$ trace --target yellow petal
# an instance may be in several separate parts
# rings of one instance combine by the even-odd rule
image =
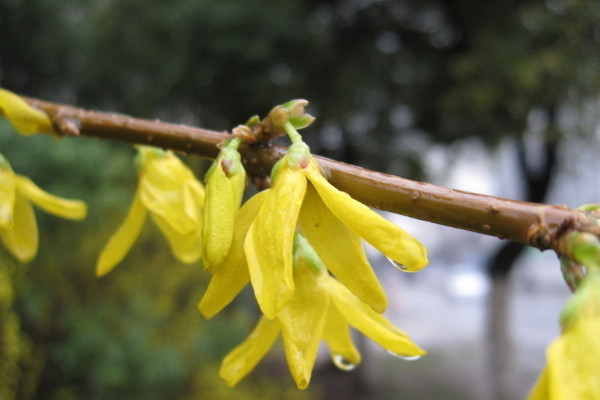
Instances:
[[[285,354],[290,371],[298,387],[303,390],[309,385],[312,372],[324,326],[329,305],[329,295],[322,281],[324,276],[320,279],[311,269],[312,267],[303,263],[300,258],[294,267],[295,288],[294,295],[291,300],[277,315],[281,325]]]
[[[271,189],[249,230],[244,247],[252,284],[256,298],[263,313],[269,318],[274,318],[279,310],[288,303],[293,295],[294,289],[292,262],[293,239],[299,212],[306,188],[306,180],[301,172],[296,168],[287,167],[287,163],[283,163]]]
[[[229,252],[222,264],[217,266],[206,291],[199,304],[199,309],[206,319],[211,318],[231,302],[244,287],[248,283],[250,279],[243,247],[244,242],[247,232],[261,205],[267,192],[263,191],[258,193],[249,199],[237,213],[236,218],[235,229],[231,247]]]
[[[32,206],[23,195],[17,193],[15,199],[13,214],[14,222],[11,229],[0,229],[0,237],[6,247],[13,256],[22,262],[27,262],[32,260],[36,255],[38,248],[38,230],[34,212]]]
[[[65,199],[50,194],[42,190],[32,181],[28,177],[17,175],[17,189],[27,197],[37,206],[47,212],[67,219],[80,220],[85,218],[87,213],[87,206],[85,202],[78,200]]]
[[[302,231],[317,252],[319,256],[334,276],[360,299],[371,306],[377,312],[383,312],[387,306],[387,299],[385,293],[371,267],[366,257],[361,239],[358,235],[349,229],[337,218],[331,212],[319,197],[312,185],[308,186],[299,219]]]
[[[245,179],[246,175],[243,169],[229,177],[222,168],[220,158],[209,172],[206,179],[206,197],[203,212],[203,234],[204,242],[203,263],[206,269],[212,272],[215,266],[221,263],[227,254],[233,237],[235,215],[240,206],[245,186]]]
[[[182,234],[173,228],[165,219],[158,215],[151,213],[152,220],[159,228],[169,243],[171,250],[176,259],[184,263],[193,263],[200,259],[202,252],[202,235],[201,228],[199,225],[196,230],[186,234]]]
[[[275,320],[270,320],[265,317],[261,317],[258,324],[246,340],[231,351],[223,360],[220,370],[220,375],[226,382],[230,386],[234,386],[250,372],[266,354],[270,349],[277,338],[280,331],[279,323]]]
[[[600,364],[598,360],[600,353],[600,343],[598,339],[600,332],[600,316],[594,317],[586,316],[580,318],[556,340],[551,344],[547,351],[548,367],[547,377],[551,398],[562,399],[600,399]]]
[[[13,226],[13,212],[15,201],[17,183],[16,176],[10,167],[0,167],[0,228],[8,229]]]
[[[424,355],[425,351],[421,349],[411,340],[407,334],[399,329],[389,322],[386,318],[372,310],[369,306],[362,302],[347,289],[333,278],[329,278],[328,283],[333,303],[338,310],[349,323],[353,327],[378,344],[399,357],[412,357]]]
[[[347,194],[335,189],[321,174],[315,164],[303,170],[308,178],[317,190],[321,198],[334,215],[357,234],[383,253],[388,257],[406,267],[408,271],[415,271],[424,267],[427,263],[426,251],[423,245],[401,228],[388,221],[363,204],[353,199]]]
[[[0,114],[4,115],[11,123],[16,130],[22,134],[27,135],[35,134],[39,132],[44,133],[55,133],[48,115],[43,112],[30,106],[19,96],[7,90],[0,88]]]
[[[548,369],[549,368],[545,367],[528,396],[526,400],[547,400],[551,399],[548,389],[549,384],[548,379]]]
[[[335,306],[330,306],[328,310],[326,322],[323,332],[323,337],[329,348],[332,360],[337,367],[343,370],[351,370],[361,362],[361,357],[359,352],[354,345],[348,323],[339,312]]]
[[[100,255],[96,267],[96,276],[103,276],[112,270],[127,254],[139,235],[143,226],[147,212],[140,198],[139,188],[125,220],[118,230],[112,236]]]
[[[151,149],[141,148],[140,152],[145,155],[145,162],[140,177],[141,199],[148,210],[164,219],[175,230],[183,235],[193,233],[201,224],[201,209],[204,198],[204,189],[186,165],[170,151],[160,154],[155,154]]]

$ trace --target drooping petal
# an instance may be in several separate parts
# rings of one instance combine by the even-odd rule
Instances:
[[[408,271],[415,271],[424,267],[427,263],[426,251],[423,245],[402,229],[384,218],[363,204],[353,199],[347,194],[333,187],[320,173],[317,166],[313,163],[310,167],[302,169],[318,192],[322,200],[336,217],[356,233],[388,257],[406,267]]]
[[[220,370],[220,375],[226,382],[230,386],[234,386],[250,372],[266,354],[270,349],[280,333],[280,326],[277,320],[271,320],[263,316],[247,339],[231,351],[223,360]]]
[[[337,279],[355,294],[359,299],[368,304],[377,312],[383,312],[387,306],[387,299],[385,293],[371,267],[366,257],[361,239],[358,235],[344,225],[325,205],[312,185],[308,185],[299,219],[302,231],[317,252],[324,263]]]
[[[100,255],[96,267],[96,276],[103,276],[112,270],[127,254],[140,233],[147,215],[147,211],[140,198],[139,189],[123,223],[117,231],[112,236]]]
[[[332,360],[337,367],[343,370],[349,370],[353,368],[361,362],[361,357],[359,352],[354,345],[348,323],[340,313],[335,306],[329,306],[325,327],[323,331],[323,337],[329,348]]]
[[[0,228],[8,229],[12,227],[14,219],[13,214],[17,183],[16,176],[10,167],[6,166],[7,167],[0,167]]]
[[[67,219],[80,220],[85,218],[87,213],[87,206],[85,202],[78,200],[65,199],[50,194],[41,189],[32,181],[28,178],[24,176],[16,175],[17,185],[17,189],[27,197],[37,206],[47,212]]]
[[[241,202],[245,186],[246,175],[242,166],[234,173],[227,174],[222,165],[223,160],[218,159],[207,174],[206,183],[206,198],[203,211],[203,234],[204,242],[203,263],[206,269],[212,272],[215,266],[221,263],[226,256],[232,241],[234,226],[234,219]]]
[[[184,202],[184,208],[186,215],[190,216],[191,219],[195,221],[200,221],[202,217],[201,209],[202,209],[205,199],[205,190],[203,186],[193,175],[190,170],[189,179],[183,184]],[[203,225],[200,222],[199,225]]]
[[[296,263],[294,267],[295,288],[294,295],[291,300],[277,315],[281,325],[285,354],[290,371],[298,387],[303,390],[309,385],[312,372],[324,326],[329,305],[329,296],[323,282],[325,271],[321,274],[313,272],[310,265],[305,264],[301,258]]]
[[[186,165],[170,151],[158,155],[151,149],[140,148],[141,153],[145,156],[144,166],[140,175],[140,190],[142,202],[149,211],[162,217],[175,230],[183,235],[193,233],[201,223],[201,209],[204,198],[204,189]]]
[[[329,278],[328,284],[331,295],[332,301],[335,306],[343,316],[353,327],[378,344],[391,352],[401,357],[411,357],[424,355],[425,351],[419,348],[410,338],[407,334],[396,327],[392,324],[382,315],[372,310],[369,306],[362,302],[345,287],[333,278]]]
[[[591,317],[587,315],[581,317],[557,339],[550,345],[547,351],[548,364],[547,369],[548,390],[552,399],[600,399],[600,364],[597,359],[600,354],[600,343],[597,339],[600,335],[600,316]],[[596,309],[596,313],[600,310]]]
[[[28,104],[19,96],[7,90],[0,88],[0,115],[4,115],[11,123],[16,130],[22,134],[27,135],[31,135],[37,133],[55,133],[51,121],[47,114],[39,110],[32,107]]]
[[[549,393],[549,384],[548,369],[549,368],[545,367],[528,396],[526,400],[549,400],[553,398]]]
[[[171,250],[176,259],[183,263],[193,263],[200,259],[202,252],[202,235],[201,228],[199,225],[196,230],[187,234],[182,234],[173,228],[163,217],[153,213],[151,214],[152,219],[159,228],[169,243]]]
[[[38,247],[38,229],[33,208],[24,196],[17,192],[15,198],[13,213],[13,226],[9,229],[0,229],[0,237],[8,250],[17,259],[22,262],[27,262],[32,260],[37,253]]]
[[[293,239],[296,228],[298,216],[306,188],[306,179],[298,168],[289,168],[287,163],[283,163],[271,189],[248,232],[244,247],[252,284],[256,298],[263,313],[269,318],[274,318],[279,310],[288,303],[293,295],[294,289],[292,262]]]
[[[256,194],[247,201],[238,212],[236,216],[234,235],[231,246],[226,258],[220,265],[216,266],[213,276],[210,281],[206,291],[199,304],[199,309],[205,318],[210,319],[232,301],[250,280],[246,259],[244,252],[244,241],[251,223],[256,216],[268,192],[264,191]]]

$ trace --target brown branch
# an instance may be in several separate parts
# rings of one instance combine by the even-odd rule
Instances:
[[[555,249],[560,255],[564,233],[575,230],[596,233],[594,225],[583,212],[564,207],[517,201],[466,192],[410,180],[369,170],[321,157],[316,157],[329,174],[330,183],[356,199],[372,207],[435,223],[507,239],[542,249]],[[74,107],[26,98],[30,104],[44,111],[49,115],[60,134],[75,136],[86,136],[117,140],[133,144],[146,144],[214,159],[218,152],[217,144],[231,136],[227,133],[162,122],[157,120],[143,120],[119,114],[89,111]],[[244,145],[241,149],[246,167],[251,174],[268,175],[275,162],[285,154],[285,148],[277,146],[252,146]]]

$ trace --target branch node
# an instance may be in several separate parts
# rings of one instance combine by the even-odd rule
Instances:
[[[75,118],[61,115],[60,112],[52,118],[53,125],[59,134],[63,136],[68,136],[77,137],[81,136],[80,127],[81,129],[81,121]]]

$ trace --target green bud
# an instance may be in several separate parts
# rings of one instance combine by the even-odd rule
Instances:
[[[600,273],[596,271],[586,274],[573,295],[567,301],[561,312],[560,319],[560,323],[563,330],[568,329],[579,317],[600,314]]]
[[[250,128],[252,128],[256,126],[260,123],[260,118],[258,115],[254,115],[246,121],[245,125]]]
[[[315,250],[305,237],[300,233],[296,232],[294,239],[294,249],[293,247],[294,264],[296,265],[301,262],[312,267],[313,271],[317,273],[322,273],[327,269]]]
[[[267,139],[271,140],[279,136],[290,133],[289,132],[285,125],[290,124],[293,129],[301,129],[307,127],[316,119],[305,112],[304,108],[308,103],[308,101],[301,99],[296,100],[293,100],[273,108],[262,122],[264,126],[264,131]]]
[[[288,152],[285,158],[286,158],[288,162],[291,167],[299,167],[303,168],[307,166],[310,159],[310,147],[301,141],[300,142],[294,143],[289,147]]]
[[[569,235],[565,240],[565,254],[575,262],[585,265],[588,269],[592,269],[600,271],[600,241],[596,235],[584,232],[576,232]]]
[[[308,101],[303,99],[296,99],[298,100],[293,100],[282,105],[282,107],[288,111],[289,115],[288,120],[292,125],[296,129],[302,129],[308,126],[314,122],[315,118],[309,114],[305,113],[304,107],[308,105]]]
[[[579,210],[588,212],[592,212],[596,211],[600,209],[600,204],[591,203],[589,204],[585,204],[577,208]]]

